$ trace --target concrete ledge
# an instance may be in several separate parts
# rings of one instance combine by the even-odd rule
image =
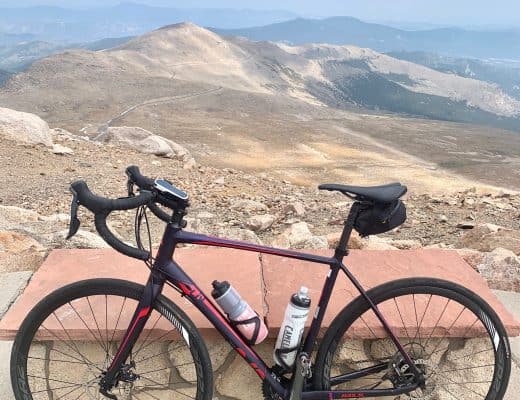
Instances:
[[[282,258],[228,249],[202,248],[178,249],[175,258],[209,296],[213,279],[229,280],[258,313],[265,316],[270,328],[270,336],[276,336],[290,295],[302,285],[309,286],[314,307],[318,301],[321,288],[328,270],[327,266]],[[476,272],[454,251],[434,250],[411,250],[407,251],[353,251],[346,261],[351,270],[367,289],[387,281],[414,276],[426,276],[440,278],[457,282],[478,293],[497,311],[512,337],[520,333],[520,325],[498,300],[487,286],[483,278]],[[35,274],[24,292],[0,322],[0,339],[9,340],[13,338],[27,312],[40,300],[54,290],[69,283],[91,278],[110,277],[145,283],[149,273],[141,262],[126,257],[110,249],[93,250],[54,250]],[[358,294],[345,277],[340,277],[322,329],[327,328],[336,314]],[[206,337],[216,334],[215,330],[195,308],[170,287],[166,286],[164,294],[184,309]],[[87,327],[69,312],[57,317],[66,325],[72,340],[90,340],[89,329],[96,329],[94,319],[87,321]],[[415,319],[411,318],[414,308],[404,303],[402,309],[408,325],[403,326],[395,309],[382,310],[403,338],[407,329],[416,329]],[[375,318],[366,318],[367,325],[356,330],[356,336],[361,338],[384,337],[384,333]],[[462,318],[450,330],[450,336],[462,335],[471,322]],[[429,313],[421,327],[427,333],[435,323],[434,313]],[[60,321],[49,322],[49,335],[60,335]],[[93,303],[93,308],[99,308],[102,317],[106,314],[104,304]],[[154,328],[155,334],[160,335],[163,329],[160,321]],[[116,337],[123,333],[126,327],[122,323],[116,333]],[[129,307],[122,319],[130,319],[132,311]],[[117,326],[115,320],[107,324],[112,331]],[[445,334],[442,328],[433,336]],[[330,251],[324,250],[317,253],[330,255]],[[471,336],[479,336],[480,332],[473,332]],[[50,340],[50,336],[41,339]]]

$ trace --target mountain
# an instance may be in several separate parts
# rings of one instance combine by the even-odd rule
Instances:
[[[193,24],[184,23],[165,27],[135,38],[117,47],[101,51],[68,50],[34,62],[26,71],[16,74],[0,88],[0,106],[38,114],[50,124],[80,135],[102,140],[109,126],[140,127],[184,145],[204,165],[274,173],[282,179],[313,185],[320,181],[379,183],[383,172],[385,180],[402,180],[429,185],[435,180],[440,187],[459,187],[460,178],[446,178],[446,169],[495,185],[518,187],[520,142],[519,103],[495,85],[477,80],[444,73],[370,50],[352,46],[320,45],[291,46],[267,42],[252,42],[242,38],[225,38]],[[472,123],[455,123],[449,121],[467,121]]]
[[[380,52],[403,51],[424,51],[460,57],[494,58],[513,59],[520,60],[520,30],[488,31],[474,31],[457,28],[444,28],[414,31],[410,31],[372,23],[367,23],[351,17],[333,17],[324,19],[307,19],[299,18],[288,21],[255,27],[234,29],[211,29],[221,35],[241,36],[254,40],[282,41],[295,45],[310,43],[344,44],[370,48]]]
[[[497,84],[508,94],[520,100],[520,62],[493,60],[482,60],[470,58],[460,58],[438,55],[440,54],[421,52],[392,52],[386,53],[392,57],[422,65],[442,72],[455,74],[460,76],[467,77]]]
[[[95,41],[83,43],[74,43],[66,45],[40,41],[35,41],[21,42],[8,46],[0,46],[0,68],[14,72],[22,71],[27,68],[35,61],[44,57],[72,49],[84,49],[96,51],[103,50],[118,46],[128,41],[133,37],[123,37],[119,38],[107,38]]]
[[[35,40],[35,36],[32,34],[22,33],[18,34],[10,33],[4,33],[0,28],[0,46],[8,46],[15,45],[19,43],[24,42]]]
[[[264,10],[201,8],[181,9],[183,8],[155,7],[132,3],[123,3],[115,6],[84,9],[69,9],[56,7],[44,6],[17,8],[0,8],[0,32],[15,34],[26,32],[31,32],[33,36],[32,40],[37,40],[51,42],[85,42],[97,40],[109,37],[121,37],[138,35],[165,25],[188,20],[203,25],[225,28],[232,28],[256,25],[260,25],[287,20],[296,17],[294,13],[276,10]]]
[[[0,86],[2,86],[12,74],[13,73],[7,72],[9,71],[1,70],[0,68]]]
[[[215,33],[190,23],[183,23],[164,27],[133,39],[117,47],[102,51],[69,50],[36,62],[26,72],[16,75],[4,89],[4,95],[8,93],[12,103],[18,100],[23,104],[53,110],[52,101],[58,102],[61,112],[68,108],[71,113],[78,102],[94,107],[105,99],[117,98],[124,103],[136,98],[150,96],[154,98],[171,95],[168,89],[190,86],[220,88],[261,95],[292,99],[312,105],[319,104],[346,110],[364,109],[397,113],[434,119],[492,125],[520,131],[520,101],[508,95],[494,85],[474,79],[444,73],[370,50],[357,47],[320,44],[293,46],[268,42],[253,42],[239,38],[223,38]],[[159,82],[164,82],[160,91],[154,92]],[[50,89],[53,93],[52,100],[46,95]]]

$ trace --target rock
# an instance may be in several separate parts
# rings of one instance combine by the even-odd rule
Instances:
[[[0,229],[13,229],[16,225],[16,227],[24,224],[38,221],[40,219],[40,215],[37,212],[30,210],[14,206],[4,206],[0,205]]]
[[[40,243],[28,236],[17,232],[9,231],[0,231],[0,272],[8,272],[28,270],[34,270],[39,267],[45,256],[47,250]]]
[[[449,222],[448,221],[448,217],[446,215],[442,215],[439,217],[439,221],[443,223]]]
[[[406,239],[395,239],[390,241],[387,243],[394,247],[401,250],[407,250],[418,249],[422,248],[422,244],[418,240]]]
[[[65,242],[67,245],[67,247],[80,248],[109,248],[108,244],[98,235],[94,233],[80,229],[72,238]],[[53,241],[59,242],[61,238],[63,242],[68,233],[68,230],[63,230],[53,235]]]
[[[262,242],[254,232],[250,230],[246,229],[235,228],[221,228],[217,235],[226,238],[234,240],[244,241],[257,244],[262,244]]]
[[[236,210],[246,212],[248,213],[262,211],[267,211],[268,207],[264,204],[253,200],[241,199],[232,202],[230,207],[232,210]]]
[[[220,177],[216,179],[212,182],[215,184],[219,185],[223,185],[225,182],[224,177]]]
[[[349,239],[348,246],[349,249],[361,249],[365,246],[363,240],[356,231],[352,231],[351,235]],[[326,235],[327,240],[329,248],[334,248],[338,245],[340,238],[342,234],[342,230],[337,232],[334,232]]]
[[[365,240],[365,244],[364,249],[369,250],[395,250],[399,249],[388,242],[388,241],[379,237],[375,236],[370,236],[367,238],[363,240]]]
[[[310,231],[306,222],[299,222],[294,224],[293,224],[274,240],[273,245],[285,248],[302,248],[317,249],[328,248],[328,242],[326,237],[322,236],[314,236]]]
[[[492,224],[481,224],[470,230],[461,237],[457,243],[457,247],[462,248],[470,248],[485,252],[489,252],[499,247],[505,248],[513,251],[516,255],[520,255],[520,231],[508,229]]]
[[[215,217],[215,215],[211,213],[206,211],[202,211],[197,214],[197,218],[202,219],[210,219]]]
[[[475,224],[471,222],[461,222],[456,225],[456,228],[461,229],[465,229],[465,230],[469,229],[473,229],[475,226]]]
[[[153,160],[151,163],[152,165],[160,167],[161,165],[162,167],[162,165],[161,161],[157,160]]]
[[[471,266],[476,270],[478,270],[477,266],[480,264],[485,253],[472,249],[456,249],[457,253]]]
[[[62,155],[73,155],[74,153],[74,151],[68,147],[64,146],[60,144],[54,144],[51,151],[53,154]]]
[[[246,222],[246,227],[254,231],[263,231],[269,228],[273,224],[275,219],[272,215],[266,214],[264,215],[256,215],[249,218]]]
[[[57,214],[53,214],[48,216],[41,216],[40,219],[45,222],[53,222],[64,223],[68,223],[70,219],[70,214],[58,213]]]
[[[197,167],[197,164],[194,158],[189,158],[184,164],[182,169],[189,170],[193,169]]]
[[[35,144],[42,144],[48,147],[53,145],[51,132],[47,123],[37,116],[33,114],[22,112],[0,107],[0,137],[2,137],[22,143],[34,145]]]
[[[520,292],[520,258],[511,251],[503,248],[497,248],[490,252],[484,254],[481,261],[477,266],[477,269],[486,280],[491,288],[503,290]]]
[[[187,149],[172,141],[159,136],[139,127],[109,127],[107,131],[108,133],[105,140],[112,144],[125,146],[146,154],[152,154],[163,157],[175,159],[187,162],[192,158]]]
[[[299,202],[295,202],[285,206],[284,210],[285,214],[292,214],[298,216],[303,216],[305,213],[305,207],[303,203]]]

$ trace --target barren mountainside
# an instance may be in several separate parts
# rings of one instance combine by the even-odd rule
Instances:
[[[75,50],[52,56],[38,62],[25,73],[19,75],[9,82],[3,92],[15,97],[24,91],[38,91],[57,88],[53,78],[58,75],[66,80],[59,85],[66,89],[74,89],[73,74],[84,75],[93,86],[102,81],[99,74],[110,75],[117,71],[139,75],[143,78],[159,78],[205,84],[248,92],[284,95],[316,104],[326,104],[341,108],[360,107],[454,121],[483,123],[520,130],[520,102],[502,91],[497,85],[438,71],[362,48],[316,44],[295,47],[267,42],[252,42],[242,39],[223,37],[188,22],[165,27],[136,38],[118,47],[105,51],[95,52]],[[37,100],[29,98],[23,100],[33,104]],[[451,113],[444,112],[455,106]]]
[[[156,30],[111,49],[100,51],[72,50],[37,61],[25,72],[13,76],[0,90],[0,106],[35,113],[54,126],[94,138],[101,138],[109,126],[137,126],[182,144],[206,165],[270,172],[295,182],[306,184],[327,180],[376,184],[390,180],[410,179],[416,188],[447,187],[454,190],[460,180],[436,171],[439,167],[495,186],[518,187],[520,172],[520,134],[511,131],[520,129],[519,121],[520,103],[493,84],[442,72],[358,47],[320,44],[297,46],[268,42],[253,42],[243,38],[225,37],[190,23],[181,23]],[[445,121],[472,122],[464,124]]]

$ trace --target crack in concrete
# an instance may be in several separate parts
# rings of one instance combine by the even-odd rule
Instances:
[[[264,270],[263,256],[261,252],[258,255],[260,267],[260,271],[262,290],[262,300],[264,315],[264,320],[267,320],[267,317],[270,309],[269,304],[267,301],[268,289],[266,282]]]

